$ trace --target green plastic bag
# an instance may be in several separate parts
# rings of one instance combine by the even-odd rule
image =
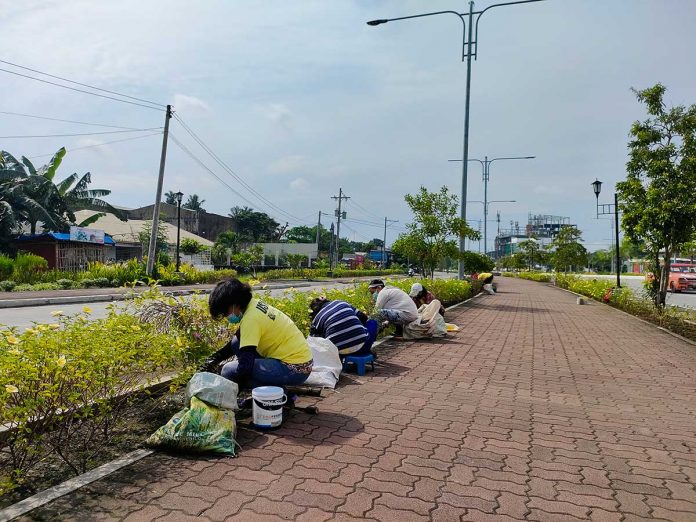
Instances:
[[[235,455],[236,444],[235,440],[236,426],[235,415],[232,410],[219,408],[210,405],[195,397],[191,397],[189,407],[180,411],[172,417],[168,423],[160,428],[146,440],[146,445],[153,447],[195,452],[206,452],[229,455]]]

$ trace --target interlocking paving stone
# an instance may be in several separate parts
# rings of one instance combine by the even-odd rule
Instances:
[[[263,435],[239,428],[243,449],[238,459],[180,457],[156,454],[23,517],[57,520],[323,520],[546,521],[576,520],[623,521],[654,519],[696,521],[696,347],[597,302],[577,307],[574,296],[543,284],[500,278],[498,295],[480,297],[448,313],[448,320],[461,326],[460,333],[442,340],[389,342],[381,347],[376,369],[363,377],[345,376],[338,391],[321,398],[317,417],[294,411],[281,430]]]

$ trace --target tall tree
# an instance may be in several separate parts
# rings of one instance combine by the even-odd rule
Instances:
[[[475,240],[479,237],[478,233],[467,225],[465,221],[458,217],[458,199],[456,195],[450,194],[447,187],[442,187],[439,192],[431,192],[422,186],[416,195],[406,195],[405,199],[413,213],[413,222],[407,225],[408,233],[400,235],[392,249],[401,256],[416,259],[424,270],[424,273],[433,278],[435,269],[441,260],[448,257],[459,259],[458,242],[456,238],[463,237]]]
[[[205,200],[200,199],[197,194],[193,194],[188,196],[187,200],[182,206],[182,208],[198,212],[205,212],[205,210],[202,206]]]
[[[165,203],[172,205],[177,206],[178,203],[177,198],[177,193],[171,190],[165,193]]]
[[[650,290],[656,307],[664,307],[665,303],[672,255],[696,236],[696,206],[694,196],[696,192],[696,105],[667,108],[664,99],[666,87],[660,84],[643,90],[634,90],[638,100],[645,105],[648,115],[647,120],[634,122],[630,131],[629,158],[627,165],[627,179],[616,184],[619,200],[619,208],[623,213],[622,228],[633,243],[642,243],[649,255],[651,272],[655,275]]]
[[[535,268],[537,265],[541,265],[546,263],[548,259],[547,253],[541,247],[537,240],[531,238],[520,243],[519,244],[519,253],[526,262],[527,266],[530,270]]]
[[[587,250],[582,244],[582,233],[577,227],[571,226],[562,226],[551,244],[552,251],[551,258],[556,271],[566,272],[574,268],[576,269],[584,267],[587,262]]]
[[[265,213],[255,211],[248,207],[241,207],[237,206],[232,208],[229,216],[236,220],[238,229],[238,233],[242,242],[267,242],[274,241],[278,235],[279,223]]]

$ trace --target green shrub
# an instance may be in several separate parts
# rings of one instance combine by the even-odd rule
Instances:
[[[40,291],[59,290],[62,288],[56,283],[39,283],[31,284],[26,283],[20,284],[14,287],[14,291],[18,292],[25,291]]]
[[[194,239],[188,238],[184,238],[186,239],[181,240],[180,247],[181,252],[185,254],[196,254],[205,250],[205,247]]]
[[[76,474],[85,470],[96,450],[107,441],[120,412],[128,402],[128,391],[159,376],[163,370],[179,369],[185,347],[175,336],[155,332],[151,326],[141,323],[133,315],[112,313],[105,319],[88,321],[86,312],[72,317],[60,317],[53,325],[35,325],[21,334],[15,329],[0,330],[0,424],[8,428],[3,443],[6,449],[0,462],[0,495],[31,478],[31,473],[35,466],[50,453],[61,457]]]
[[[7,292],[9,292],[13,291],[17,284],[13,281],[7,280],[3,281],[0,281],[0,291]]]
[[[8,279],[12,276],[14,269],[14,263],[13,259],[7,256],[0,254],[0,282]]]
[[[48,269],[48,262],[44,258],[30,253],[20,252],[17,255],[14,261],[13,279],[19,283],[32,283],[40,281],[40,274]]]
[[[74,287],[75,283],[73,280],[64,278],[56,281],[56,285],[57,283],[59,285],[61,289],[70,289]]]
[[[502,274],[505,277],[513,277],[528,280],[539,282],[545,282],[547,283],[553,281],[553,274],[540,272],[535,272],[531,271],[529,272],[506,272]]]

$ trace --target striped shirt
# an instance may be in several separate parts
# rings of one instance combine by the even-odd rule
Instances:
[[[312,322],[310,334],[330,340],[338,349],[341,354],[351,353],[360,349],[368,339],[369,335],[367,330],[357,317],[355,308],[345,301],[335,300],[328,303],[319,311]]]

